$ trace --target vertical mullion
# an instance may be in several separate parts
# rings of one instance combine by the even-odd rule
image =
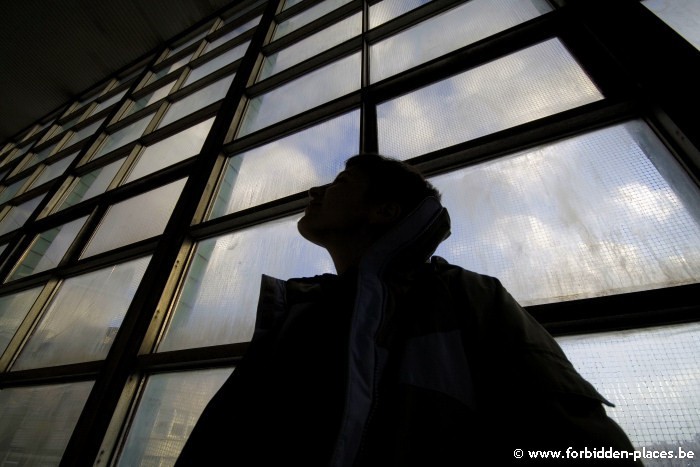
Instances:
[[[362,50],[361,81],[360,144],[360,153],[374,153],[378,152],[376,104],[372,98],[370,91],[370,64],[369,46],[367,39],[367,33],[369,29],[369,2],[366,0],[363,3],[362,20]]]
[[[160,298],[160,293],[164,288],[187,235],[190,223],[198,205],[200,196],[204,192],[212,170],[221,151],[225,137],[244,93],[248,79],[254,68],[277,9],[279,0],[271,0],[267,5],[232,84],[223,101],[189,177],[158,244],[142,280],[134,296],[118,333],[77,423],[61,462],[61,466],[80,466],[93,464],[97,456],[104,436],[108,429],[111,417],[120,399],[122,391],[134,369],[138,352]]]

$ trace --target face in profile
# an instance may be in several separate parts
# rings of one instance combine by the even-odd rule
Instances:
[[[327,246],[350,236],[367,228],[371,222],[371,204],[368,199],[367,194],[369,190],[369,179],[361,170],[351,167],[341,172],[330,185],[322,187],[316,187],[309,190],[309,204],[298,224],[298,229],[301,235],[308,240],[321,246]]]

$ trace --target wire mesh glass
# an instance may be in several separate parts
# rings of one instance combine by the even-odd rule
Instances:
[[[126,158],[123,158],[89,172],[84,175],[79,177],[72,183],[65,196],[56,210],[60,210],[72,206],[105,192],[111,183]]]
[[[157,351],[164,351],[248,341],[252,336],[255,321],[261,275],[266,274],[281,278],[310,276],[332,271],[332,263],[324,250],[302,238],[297,232],[296,224],[300,216],[293,216],[248,228],[226,235],[202,241],[197,246],[170,322]]]
[[[369,6],[369,27],[372,28],[376,27],[397,17],[430,2],[432,0],[384,0]]]
[[[0,297],[0,356],[2,355],[22,322],[37,298],[42,289],[42,286],[6,295]]]
[[[105,357],[113,342],[150,259],[148,256],[102,269],[64,280],[43,313],[38,324],[21,351],[11,370],[19,370],[99,360]]]
[[[171,82],[135,100],[127,109],[124,113],[123,117],[130,115],[160,100],[169,94],[175,83],[176,82]]]
[[[351,0],[325,0],[313,6],[278,24],[273,35],[273,40],[277,40],[281,37],[290,33],[335,10],[345,4],[350,3]]]
[[[473,43],[536,17],[551,9],[544,0],[472,0],[424,21],[412,27],[370,46],[371,70],[371,81],[376,82],[469,44]]]
[[[604,98],[590,79],[572,57],[558,39],[551,39],[384,103],[377,106],[379,148],[381,153],[402,159],[406,159],[492,133],[599,100]]]
[[[28,189],[41,185],[58,177],[64,173],[70,164],[74,161],[78,154],[78,151],[53,163],[44,168],[40,175],[32,182]]]
[[[147,127],[155,114],[150,114],[112,133],[107,135],[104,141],[95,153],[91,156],[91,160],[94,160],[117,149],[135,141],[142,136]]]
[[[443,192],[443,203],[452,213],[452,235],[436,250],[438,254],[467,269],[498,277],[516,298],[525,305],[584,298],[693,283],[700,280],[700,194],[696,186],[667,150],[643,122],[632,121],[538,147],[509,156],[434,177],[432,181]]]
[[[358,152],[359,148],[359,109],[278,140],[234,156],[229,159],[209,218],[214,218],[306,190],[314,186],[330,183],[338,172],[344,168],[344,160]]]
[[[700,3],[696,0],[642,0],[642,4],[656,15],[696,48],[700,51]]]
[[[188,85],[237,60],[243,57],[250,42],[246,42],[227,51],[217,56],[193,69],[188,76],[184,84],[184,85]]]
[[[38,206],[45,194],[43,194],[16,206],[12,206],[5,216],[0,221],[0,235],[10,232],[22,226]]]
[[[224,98],[233,80],[235,75],[229,75],[171,104],[164,117],[158,125],[158,128],[162,128],[168,124],[197,111]]]

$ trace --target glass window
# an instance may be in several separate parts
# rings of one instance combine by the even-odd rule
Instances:
[[[66,147],[70,144],[74,144],[84,140],[88,137],[93,135],[101,125],[105,119],[101,119],[96,121],[91,124],[86,126],[81,129],[77,130],[67,141],[65,145]]]
[[[2,355],[19,327],[33,305],[42,289],[42,287],[36,287],[31,289],[0,297],[0,355]]]
[[[440,14],[371,46],[370,51],[371,65],[370,70],[373,83],[472,43],[538,16],[551,9],[544,0],[472,0],[457,7]]]
[[[107,135],[104,141],[97,151],[91,156],[91,160],[96,159],[112,151],[131,143],[136,140],[141,136],[152,119],[154,114],[150,114],[123,128]]]
[[[360,53],[355,53],[302,76],[288,83],[250,100],[246,109],[246,113],[238,136],[243,136],[278,122],[358,89],[360,85]]]
[[[557,39],[552,39],[384,103],[377,107],[379,148],[382,154],[405,159],[456,144],[602,99],[602,95],[580,67]]]
[[[282,278],[295,277],[305,277],[332,271],[333,267],[329,257],[325,251],[302,238],[297,232],[296,224],[300,216],[293,216],[248,228],[231,234],[202,241],[198,244],[169,326],[158,351],[164,351],[248,341],[252,336],[260,287],[259,279],[262,273]]]
[[[158,235],[162,233],[184,186],[186,179],[182,179],[118,203],[110,207],[82,255],[83,258],[110,250]]]
[[[45,160],[54,153],[55,153],[60,141],[59,141],[28,157],[27,162],[23,164],[25,168],[29,167]]]
[[[3,204],[10,200],[19,194],[20,190],[26,183],[29,177],[29,175],[5,187],[0,194],[0,204]]]
[[[43,198],[43,194],[27,201],[22,204],[12,207],[6,215],[0,221],[0,235],[10,232],[22,226],[38,206],[40,202]]]
[[[357,153],[359,148],[359,111],[354,111],[310,128],[235,156],[229,159],[210,217],[217,217],[302,191],[314,186],[330,183],[333,179],[344,167],[344,160]]]
[[[249,21],[237,27],[231,31],[236,31],[238,35],[245,32],[258,25],[261,19],[261,16],[257,16]],[[228,18],[224,20],[224,24],[229,24],[234,21],[238,19],[243,13],[240,15],[235,15]]]
[[[56,178],[64,173],[68,167],[74,160],[78,156],[78,151],[69,156],[65,157],[58,161],[51,164],[44,168],[40,175],[32,183],[29,188],[33,188]]]
[[[188,76],[185,82],[186,86],[237,60],[243,57],[250,42],[247,42],[231,49],[193,69]]]
[[[160,100],[169,94],[170,90],[174,87],[175,82],[171,82],[159,88],[154,91],[143,96],[135,100],[128,108],[124,114],[124,118],[125,117],[134,113],[142,109],[147,107],[147,106]]]
[[[125,159],[123,158],[107,165],[94,170],[76,179],[71,185],[65,198],[57,209],[57,211],[72,206],[106,191]]]
[[[205,46],[205,51],[208,52],[224,44],[234,38],[256,26],[259,22],[261,17],[258,17],[236,28],[213,40]],[[240,54],[241,58],[243,56],[247,47],[248,42],[243,50]],[[235,47],[237,48],[241,46]]]
[[[161,128],[177,120],[218,101],[224,98],[233,80],[234,75],[229,75],[171,104],[169,108],[157,128]]]
[[[678,452],[678,448],[694,451],[696,458],[700,449],[700,404],[700,380],[697,376],[700,371],[700,324],[694,323],[682,325],[580,336],[561,337],[557,340],[577,370],[617,407],[611,408],[606,407],[606,411],[626,432],[636,449]],[[694,462],[680,462],[662,465],[690,465]]]
[[[148,83],[151,83],[181,68],[188,63],[192,57],[192,55],[188,55],[154,72],[148,79]]]
[[[59,465],[60,461],[93,385],[92,381],[45,386],[4,388],[0,393],[0,455],[5,466],[40,466]]]
[[[231,368],[218,369],[159,374],[149,377],[135,415],[128,432],[125,444],[117,465],[129,467],[137,465],[174,465],[185,443],[206,405],[231,374]]]
[[[285,0],[283,10],[285,10],[292,7],[293,6],[302,2],[304,0]]]
[[[468,269],[498,277],[522,304],[527,305],[607,295],[698,282],[700,274],[700,194],[696,186],[645,124],[634,121],[570,138],[433,178],[433,182],[443,193],[443,202],[452,213],[452,235],[436,250],[438,254]]]
[[[273,38],[275,40],[300,28],[348,3],[352,0],[325,0],[300,13],[277,25]]]
[[[11,369],[17,370],[91,361],[103,359],[110,348],[148,264],[150,257],[144,257],[78,276],[69,278],[64,281],[48,305],[35,329]]]
[[[85,223],[87,216],[86,216],[41,233],[36,237],[20,262],[18,263],[8,279],[13,280],[50,269],[58,266],[63,257]]]
[[[700,3],[695,0],[643,0],[642,4],[655,14],[695,47],[700,50]]]
[[[432,0],[385,0],[370,6],[369,11],[369,16],[370,28],[376,27],[386,22],[425,4],[429,3]]]
[[[360,12],[327,28],[284,49],[265,58],[260,75],[258,80],[262,80],[331,48],[344,42],[360,34],[362,30],[362,18]]]
[[[92,113],[97,113],[104,109],[121,100],[124,95],[125,95],[127,90],[125,90],[109,98],[102,102],[98,103]]]
[[[132,181],[198,154],[208,134],[214,119],[210,119],[202,122],[153,145],[146,147],[126,179],[126,183]]]
[[[209,27],[195,36],[179,45],[173,47],[168,55],[170,56],[174,55],[183,50],[194,43],[199,41],[205,37],[209,31]]]

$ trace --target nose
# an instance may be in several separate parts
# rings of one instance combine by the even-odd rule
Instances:
[[[318,200],[322,197],[325,190],[325,188],[324,187],[320,187],[316,186],[318,187],[313,187],[309,189],[308,193],[311,201]]]

